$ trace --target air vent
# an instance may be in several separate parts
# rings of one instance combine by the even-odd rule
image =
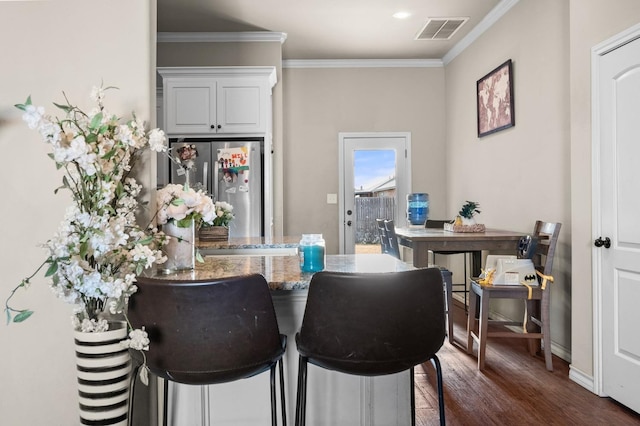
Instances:
[[[469,18],[467,17],[462,17],[460,18],[430,18],[415,38],[417,40],[449,40]]]

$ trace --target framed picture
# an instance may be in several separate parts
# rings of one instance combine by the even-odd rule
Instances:
[[[477,81],[477,125],[478,137],[482,137],[515,126],[513,88],[512,60],[510,59],[499,66]]]

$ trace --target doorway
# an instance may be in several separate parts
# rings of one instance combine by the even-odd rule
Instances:
[[[637,160],[640,156],[640,146],[637,142],[640,126],[637,118],[640,112],[640,24],[622,34],[592,49],[593,107],[593,141],[592,154],[594,159],[593,216],[594,246],[593,250],[594,286],[594,387],[598,394],[610,397],[640,413],[640,342],[637,337],[637,327],[640,317],[636,302],[640,297],[640,228],[637,221],[637,211],[640,206],[636,191],[640,184],[640,177],[637,173]]]
[[[380,247],[375,220],[378,218],[393,219],[398,227],[406,224],[406,196],[410,191],[411,164],[410,145],[410,133],[339,133],[339,241],[341,254],[366,253],[380,253]]]

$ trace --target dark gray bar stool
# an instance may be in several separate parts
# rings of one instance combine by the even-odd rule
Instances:
[[[279,363],[282,424],[286,425],[284,381],[282,360],[286,347],[286,336],[280,334],[268,284],[262,275],[255,274],[214,280],[175,281],[141,277],[137,279],[138,290],[129,301],[128,316],[132,326],[136,328],[145,327],[150,339],[149,351],[145,352],[147,365],[152,373],[167,380],[192,385],[205,385],[225,383],[251,377],[270,369],[271,405],[272,426],[277,426],[275,371]],[[139,363],[143,363],[140,351],[130,350],[131,356]],[[137,373],[132,375],[131,402],[133,398]],[[133,412],[131,403],[129,419],[131,423]],[[166,399],[164,407],[166,419]]]
[[[299,367],[296,409],[296,425],[305,425],[306,419],[307,363],[343,373],[364,376],[379,376],[410,370],[411,418],[415,426],[414,366],[430,360],[436,368],[440,418],[440,424],[445,425],[444,398],[442,384],[442,371],[436,352],[442,347],[445,337],[445,306],[442,275],[438,267],[390,273],[358,273],[320,272],[312,276],[302,325],[296,339],[299,356]]]

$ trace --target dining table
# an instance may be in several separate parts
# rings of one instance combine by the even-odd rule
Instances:
[[[486,229],[482,232],[454,232],[443,229],[437,229],[421,227],[396,227],[395,229],[399,245],[413,249],[412,262],[415,267],[424,267],[429,266],[429,252],[471,253],[471,270],[472,276],[480,276],[482,267],[482,251],[506,250],[515,253],[519,239],[526,233],[499,229]]]

